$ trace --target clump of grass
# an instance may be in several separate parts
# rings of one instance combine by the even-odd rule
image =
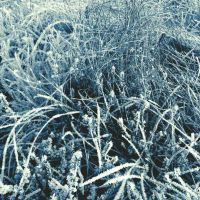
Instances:
[[[184,21],[192,11],[183,0],[181,3],[149,0],[85,2],[59,1],[42,2],[36,0],[29,2],[16,0],[13,4],[5,1],[0,3],[0,57],[0,161],[1,168],[0,183],[0,195],[1,199],[128,199],[199,199],[199,161],[200,157],[199,146],[199,63],[198,50],[195,46],[199,39],[198,33],[194,28],[186,27]],[[177,48],[177,41],[186,44],[190,41],[189,52]],[[182,15],[169,16],[173,6],[182,9]],[[176,24],[174,29],[169,23]],[[192,5],[197,5],[195,0]],[[161,36],[165,36],[164,41]]]

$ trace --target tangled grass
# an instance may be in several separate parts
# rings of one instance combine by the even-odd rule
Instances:
[[[0,163],[1,167],[0,182],[0,199],[49,199],[53,200],[74,199],[96,199],[101,200],[135,199],[142,200],[157,199],[198,200],[200,196],[200,133],[200,100],[199,96],[200,86],[200,66],[198,45],[200,41],[198,11],[199,1],[131,0],[91,1],[41,1],[37,0],[27,1],[18,0],[12,1],[6,0],[0,2]],[[177,42],[189,44],[189,50],[183,45],[173,45]]]

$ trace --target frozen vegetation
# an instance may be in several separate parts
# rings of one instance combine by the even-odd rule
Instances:
[[[0,200],[126,200],[200,200],[200,4],[199,0],[96,0],[92,1],[80,0],[0,0]]]

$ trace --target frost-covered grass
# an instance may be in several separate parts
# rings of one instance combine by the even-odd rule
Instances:
[[[78,1],[56,0],[52,1],[28,0],[2,0],[0,4],[0,167],[0,199],[46,199],[57,200],[69,199],[100,199],[104,200],[131,199],[146,200],[160,199],[200,200],[200,61],[198,56],[200,39],[199,28],[200,17],[192,18],[198,11],[199,4],[197,0],[187,1],[144,0]],[[160,43],[162,34],[190,44],[190,52],[179,51]],[[191,23],[187,24],[188,16]]]

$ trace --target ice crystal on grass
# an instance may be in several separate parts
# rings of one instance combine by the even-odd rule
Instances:
[[[13,187],[14,186],[10,185],[3,184],[1,181],[0,186],[0,195],[6,195],[8,193],[12,193],[13,191]]]

